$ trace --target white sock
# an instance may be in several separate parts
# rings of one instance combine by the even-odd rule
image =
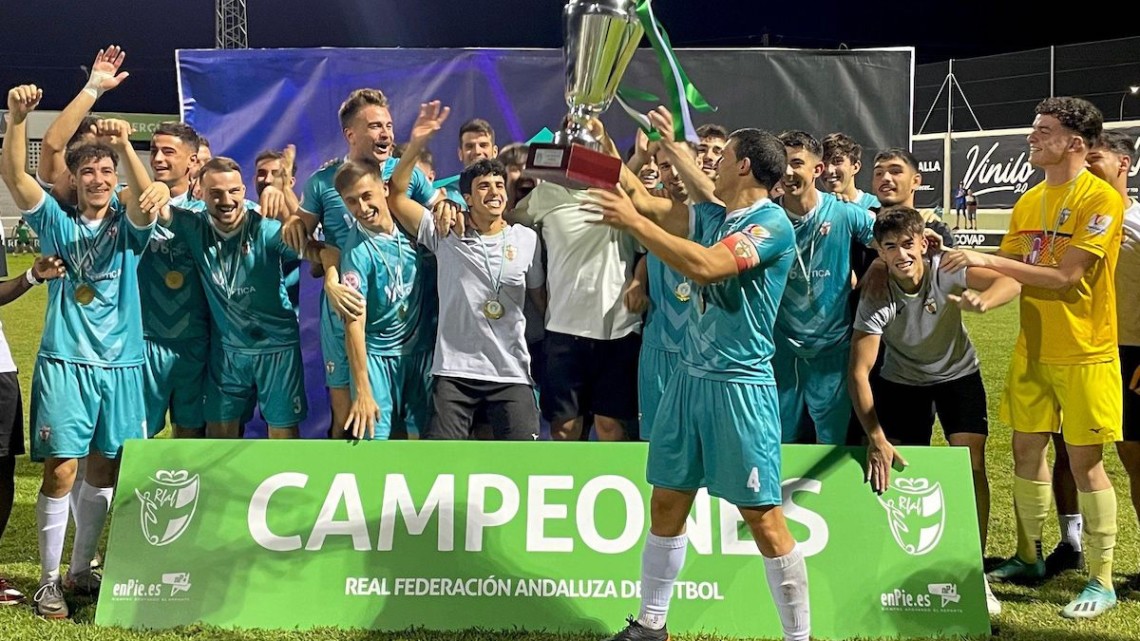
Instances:
[[[69,511],[69,502],[67,497],[55,498],[48,497],[41,492],[38,496],[36,508],[37,531],[41,565],[41,582],[58,581],[60,577],[59,568],[63,550]]]
[[[76,459],[77,468],[71,491],[68,496],[69,499],[71,516],[73,523],[79,511],[79,497],[82,483],[85,479],[86,463],[86,457]]]
[[[685,534],[675,537],[659,537],[651,533],[647,537],[642,557],[641,582],[641,605],[637,623],[648,629],[659,630],[665,627],[667,613],[675,581],[684,563],[688,538]]]
[[[74,576],[90,570],[90,564],[95,555],[109,512],[113,488],[96,488],[83,480],[79,496],[79,511],[76,515],[76,531],[69,573]]]
[[[1064,514],[1058,516],[1061,535],[1061,541],[1070,544],[1077,552],[1082,551],[1082,538],[1083,522],[1081,514]]]
[[[789,553],[780,557],[764,558],[765,570],[769,586],[781,620],[785,641],[809,641],[810,633],[810,608],[806,567],[801,550],[798,545]]]

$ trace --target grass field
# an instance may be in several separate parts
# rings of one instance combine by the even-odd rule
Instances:
[[[0,610],[0,641],[108,641],[121,639],[131,641],[365,641],[595,641],[596,637],[542,633],[469,631],[461,633],[439,633],[415,630],[392,634],[328,629],[303,632],[236,631],[197,626],[162,632],[135,632],[94,627],[95,604],[83,601],[74,608],[71,622],[48,622],[37,619],[26,606]],[[996,621],[999,639],[1013,641],[1121,641],[1140,638],[1140,595],[1121,590],[1121,605],[1096,621],[1075,623],[1060,618],[1056,612],[1083,586],[1082,577],[1069,573],[1035,589],[997,585],[995,591],[1004,604],[1004,612]],[[1012,512],[1009,427],[997,421],[998,401],[1017,330],[1017,308],[1014,304],[985,316],[969,317],[968,325],[980,355],[985,383],[989,392],[991,427],[988,464],[993,499],[988,556],[1007,556],[1014,548],[1016,528]],[[41,469],[25,459],[20,461],[15,512],[0,546],[0,575],[10,577],[30,598],[39,577],[34,508]],[[37,288],[1,311],[0,316],[18,366],[26,402],[28,397],[32,367],[42,325],[45,288]],[[1120,496],[1120,532],[1116,553],[1117,585],[1136,575],[1140,563],[1136,517],[1125,494]],[[1127,481],[1113,453],[1106,457],[1110,475],[1118,488],[1127,488]],[[10,273],[18,275],[31,264],[28,256],[9,257]],[[1054,519],[1046,526],[1045,547],[1050,550],[1059,537]],[[295,598],[304,598],[304,577],[297,577]],[[713,637],[682,637],[691,641],[712,641]]]

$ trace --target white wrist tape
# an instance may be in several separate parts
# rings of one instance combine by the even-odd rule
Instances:
[[[113,77],[113,74],[101,71],[93,71],[90,76],[83,90],[97,100],[105,91],[102,87],[104,81]]]

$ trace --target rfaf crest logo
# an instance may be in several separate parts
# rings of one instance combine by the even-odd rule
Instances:
[[[144,491],[134,490],[140,502],[140,520],[144,537],[152,546],[165,546],[175,541],[185,532],[195,513],[199,492],[199,475],[190,476],[186,470],[158,470],[151,479],[150,488]]]
[[[913,556],[919,556],[929,553],[938,545],[944,529],[945,521],[944,497],[940,483],[932,483],[926,478],[909,479],[896,477],[890,488],[878,500],[887,512],[888,520],[892,534],[900,547],[907,553]]]

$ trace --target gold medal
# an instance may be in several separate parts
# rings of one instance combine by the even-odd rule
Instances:
[[[683,302],[688,302],[690,299],[692,290],[690,284],[686,281],[678,284],[674,290],[674,294],[678,301]]]
[[[93,287],[85,283],[80,285],[75,289],[74,296],[77,302],[82,305],[88,305],[95,299],[95,291]]]
[[[485,317],[491,320],[497,320],[503,317],[505,312],[503,305],[498,300],[492,299],[486,302],[483,307],[483,313]]]
[[[170,289],[176,290],[182,288],[184,281],[184,275],[178,271],[170,271],[166,273],[164,280],[166,286]]]
[[[397,309],[397,315],[400,320],[405,319],[408,309],[406,304],[401,303]]]

